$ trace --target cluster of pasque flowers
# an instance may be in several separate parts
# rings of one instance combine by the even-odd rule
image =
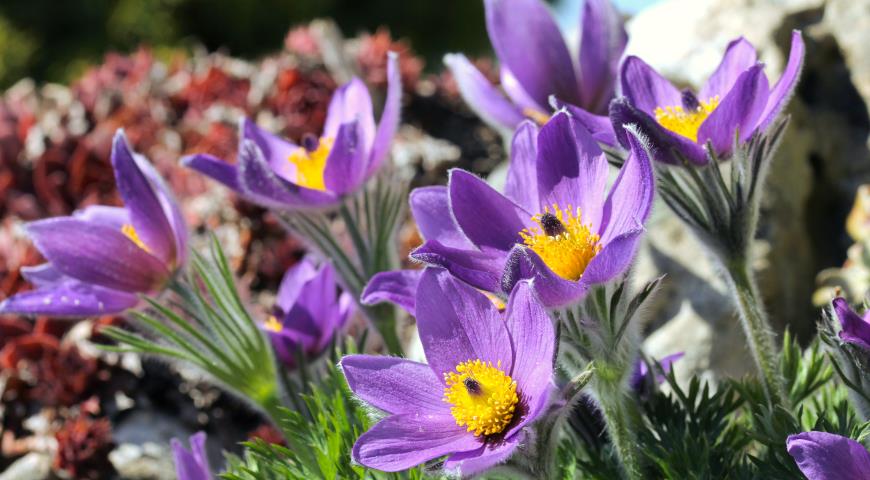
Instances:
[[[637,57],[622,58],[627,36],[618,15],[607,0],[587,0],[582,11],[579,48],[575,59],[542,0],[485,0],[487,31],[501,63],[501,92],[458,53],[444,58],[469,105],[485,120],[513,133],[508,177],[501,192],[470,172],[451,170],[446,186],[421,187],[410,193],[409,203],[424,243],[410,255],[426,268],[379,272],[370,278],[360,300],[338,291],[342,280],[331,265],[306,258],[285,274],[273,312],[262,324],[283,364],[294,369],[299,355],[310,358],[321,354],[352,313],[354,299],[365,306],[389,300],[415,316],[427,364],[390,356],[349,355],[339,362],[353,394],[387,415],[357,440],[351,456],[359,465],[394,472],[446,456],[442,468],[468,476],[508,460],[520,444],[535,435],[528,430],[558,402],[554,379],[557,313],[582,302],[595,287],[620,282],[631,265],[654,201],[656,171],[665,164],[702,165],[729,157],[751,139],[764,133],[784,108],[800,74],[804,51],[801,35],[795,31],[784,74],[771,88],[753,47],[742,38],[730,43],[718,68],[699,91],[678,90]],[[90,207],[67,217],[33,222],[27,230],[49,263],[25,272],[37,289],[11,298],[0,305],[1,312],[77,317],[120,312],[138,304],[138,294],[152,294],[172,283],[187,258],[186,228],[177,205],[147,160],[132,152],[121,131],[117,134],[111,156],[124,207]],[[338,89],[332,100],[323,134],[293,143],[262,130],[249,120],[241,121],[238,163],[231,164],[205,154],[184,158],[184,164],[226,185],[250,201],[279,211],[332,208],[359,192],[382,165],[399,122],[401,88],[395,57],[389,58],[387,97],[378,123],[367,87],[356,79]],[[864,478],[870,471],[870,454],[857,442],[820,431],[790,436],[787,449],[811,479]],[[838,337],[846,344],[870,353],[870,325],[839,299],[833,304],[843,326]],[[173,445],[180,479],[210,479],[201,436],[194,436],[192,452]],[[603,148],[622,150],[624,158],[613,181]],[[625,370],[621,384],[640,390],[645,369]],[[665,369],[678,357],[667,357]]]

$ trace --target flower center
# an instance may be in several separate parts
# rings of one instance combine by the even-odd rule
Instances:
[[[502,432],[511,422],[519,399],[516,390],[516,382],[501,370],[501,362],[494,366],[489,362],[478,360],[465,361],[457,365],[454,372],[445,373],[444,377],[446,385],[444,392],[444,400],[452,405],[451,412],[459,426],[466,426],[468,432],[473,432],[475,436],[496,434]]]
[[[697,142],[698,130],[703,123],[720,103],[719,97],[715,96],[705,101],[699,101],[692,91],[687,90],[682,93],[682,106],[657,107],[655,111],[655,117],[660,125],[673,132]]]
[[[542,126],[547,123],[551,119],[550,115],[545,112],[532,108],[523,108],[522,112],[524,116],[532,120],[540,126]]]
[[[603,248],[599,243],[600,236],[591,232],[591,225],[583,225],[581,218],[581,212],[578,207],[575,211],[570,205],[563,211],[558,205],[554,204],[551,212],[549,207],[545,208],[544,212],[531,218],[538,226],[527,228],[519,233],[526,245],[536,252],[548,267],[555,273],[565,279],[574,281],[579,280],[592,258]]]
[[[324,179],[324,172],[326,165],[327,159],[333,146],[334,140],[326,137],[318,139],[311,137],[303,138],[303,145],[292,152],[288,158],[289,162],[293,164],[297,169],[296,184],[312,189],[322,191],[326,190]]]
[[[124,224],[121,229],[122,233],[126,236],[135,244],[140,248],[150,254],[150,250],[140,238],[132,224]]]
[[[272,332],[279,333],[283,330],[283,325],[274,315],[270,315],[267,320],[264,324],[265,329]]]

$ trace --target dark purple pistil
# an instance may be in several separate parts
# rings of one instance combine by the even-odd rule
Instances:
[[[690,89],[682,90],[681,99],[683,106],[685,110],[690,112],[695,111],[700,107],[700,103],[696,95]]]
[[[475,395],[479,395],[481,392],[481,386],[478,381],[470,377],[466,377],[463,382],[465,387],[470,394]]]
[[[565,227],[561,221],[553,214],[549,212],[547,212],[540,216],[540,224],[547,236],[558,236],[566,231]]]

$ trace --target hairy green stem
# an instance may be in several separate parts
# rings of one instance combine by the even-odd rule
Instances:
[[[762,303],[754,277],[751,271],[746,258],[737,258],[726,262],[724,266],[727,273],[727,282],[734,298],[743,329],[749,344],[750,350],[759,373],[768,402],[772,405],[787,406],[789,403],[784,381],[780,372],[778,354],[775,339]]]
[[[635,400],[627,394],[625,383],[614,379],[598,377],[595,382],[595,388],[607,426],[607,430],[624,471],[624,476],[629,480],[635,480],[642,479],[641,455],[638,450],[637,427],[640,417]]]
[[[395,308],[391,305],[387,304],[380,304],[375,306],[365,307],[365,312],[380,334],[384,342],[385,347],[390,355],[403,355],[403,348],[397,330],[397,320]]]

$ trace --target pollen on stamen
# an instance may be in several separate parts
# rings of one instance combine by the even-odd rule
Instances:
[[[132,224],[124,224],[121,229],[122,233],[126,236],[135,244],[140,248],[145,251],[150,253],[150,251],[146,244],[142,241]]]
[[[564,210],[554,204],[551,211],[549,206],[542,213],[531,218],[538,226],[527,228],[519,233],[526,246],[532,249],[551,270],[562,278],[575,281],[579,280],[591,260],[602,248],[599,235],[592,233],[592,225],[582,224],[582,217],[580,209],[573,209],[570,205]]]
[[[516,389],[518,384],[500,368],[502,363],[498,362],[494,367],[492,363],[477,359],[459,363],[453,371],[444,374],[445,386],[444,401],[451,404],[451,412],[459,426],[463,426],[476,436],[497,434],[506,429],[513,419],[519,399]]]
[[[657,122],[665,128],[673,132],[697,142],[698,130],[703,123],[717,107],[720,101],[718,96],[715,96],[706,101],[697,99],[690,91],[688,95],[684,92],[681,98],[682,106],[675,106],[657,107],[654,113]],[[692,105],[697,105],[693,108],[692,109]]]
[[[264,324],[264,328],[269,331],[275,332],[276,333],[280,333],[283,329],[283,325],[274,315],[270,315],[267,320]]]
[[[332,149],[334,141],[330,138],[324,137],[317,140],[310,138],[303,139],[303,145],[292,152],[287,160],[296,167],[296,176],[295,183],[301,186],[316,190],[325,191],[326,189],[324,175],[327,160]]]

